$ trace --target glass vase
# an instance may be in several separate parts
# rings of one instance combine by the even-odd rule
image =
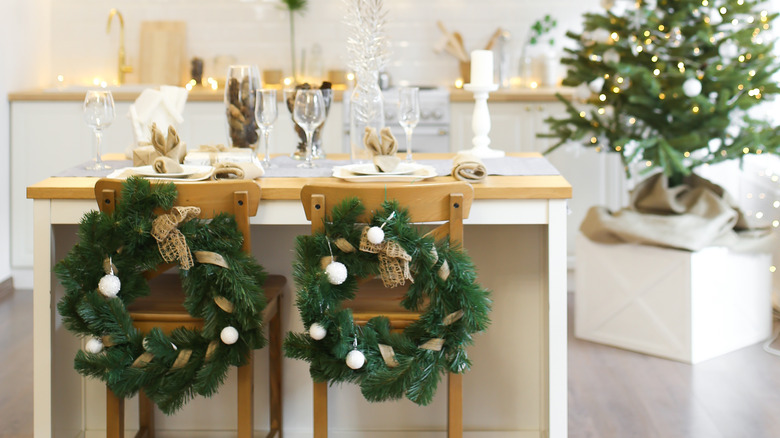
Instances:
[[[256,91],[261,88],[259,71],[256,65],[231,65],[228,69],[226,80],[224,103],[225,101],[228,139],[228,146],[238,148],[251,148],[256,154],[259,141],[258,128],[254,115]]]
[[[364,139],[366,127],[374,127],[378,134],[384,126],[384,105],[382,93],[378,81],[378,72],[370,72],[356,75],[356,84],[350,96],[350,157],[353,162],[365,162],[370,161],[370,154],[364,143]]]

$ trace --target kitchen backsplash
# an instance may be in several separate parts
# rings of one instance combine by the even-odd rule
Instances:
[[[110,32],[106,34],[106,24],[110,7],[116,7],[124,16],[126,47],[129,62],[137,71],[141,22],[156,20],[181,20],[187,23],[187,56],[204,58],[205,76],[223,77],[225,60],[258,65],[261,70],[281,69],[286,77],[291,74],[288,13],[274,0],[119,0],[108,3],[95,0],[60,0],[52,2],[52,84],[57,75],[63,75],[65,83],[82,83],[94,77],[100,77],[111,81],[115,80],[119,33],[118,23],[114,21]],[[531,24],[548,13],[558,20],[556,49],[560,51],[565,42],[564,31],[581,29],[583,12],[600,9],[599,0],[549,0],[541,2],[526,0],[385,0],[388,36],[391,42],[392,54],[388,72],[395,83],[402,81],[423,85],[450,85],[459,77],[458,61],[450,54],[434,52],[433,48],[443,35],[435,23],[440,19],[450,31],[460,31],[467,51],[483,48],[499,26],[511,33],[510,50],[513,76],[517,75],[519,55]],[[345,69],[345,32],[343,22],[345,6],[342,0],[310,0],[306,12],[294,18],[299,62],[301,49],[306,49],[307,64],[312,68],[312,49],[316,43],[322,50],[320,71]],[[127,82],[138,82],[136,73],[128,75]]]

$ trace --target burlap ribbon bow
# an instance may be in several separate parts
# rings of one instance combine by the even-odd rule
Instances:
[[[392,134],[389,127],[383,128],[378,136],[375,128],[366,126],[365,130],[364,141],[365,146],[372,155],[374,164],[379,171],[384,172],[390,172],[394,170],[400,162],[400,158],[396,157],[398,146],[396,139]]]
[[[385,239],[379,244],[374,244],[368,241],[367,235],[369,227],[365,227],[362,233],[359,248],[362,251],[370,253],[378,254],[380,271],[381,278],[385,287],[390,288],[404,285],[406,279],[414,282],[410,272],[409,262],[413,259],[396,241]]]
[[[185,237],[178,228],[180,224],[184,223],[191,219],[196,218],[200,213],[200,208],[196,207],[177,207],[172,208],[170,213],[158,216],[153,222],[151,234],[157,240],[160,253],[164,261],[168,263],[179,261],[181,269],[188,270],[193,266],[193,261],[191,252],[186,242]]]

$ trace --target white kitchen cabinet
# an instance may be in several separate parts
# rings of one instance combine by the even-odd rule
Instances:
[[[73,100],[48,101],[38,100],[12,100],[10,113],[11,123],[11,264],[14,271],[16,286],[26,288],[31,287],[33,259],[32,201],[26,199],[26,187],[69,168],[90,160],[94,155],[92,133],[83,120],[82,102]],[[220,101],[191,101],[186,104],[183,117],[184,121],[179,130],[180,136],[190,150],[205,144],[226,143],[227,137],[224,119],[224,104]],[[116,118],[105,132],[103,140],[103,153],[121,153],[127,151],[133,139],[132,129],[128,113],[131,101],[116,101]],[[271,153],[291,153],[298,142],[289,112],[285,107],[280,106],[278,120],[271,136]],[[340,102],[333,102],[323,133],[323,147],[326,153],[341,153],[343,116]]]

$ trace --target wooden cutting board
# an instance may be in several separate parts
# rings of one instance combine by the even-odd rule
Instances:
[[[182,86],[187,81],[188,63],[186,48],[186,23],[182,21],[146,21],[141,23],[140,35],[139,66],[139,82],[145,84],[173,85]]]

